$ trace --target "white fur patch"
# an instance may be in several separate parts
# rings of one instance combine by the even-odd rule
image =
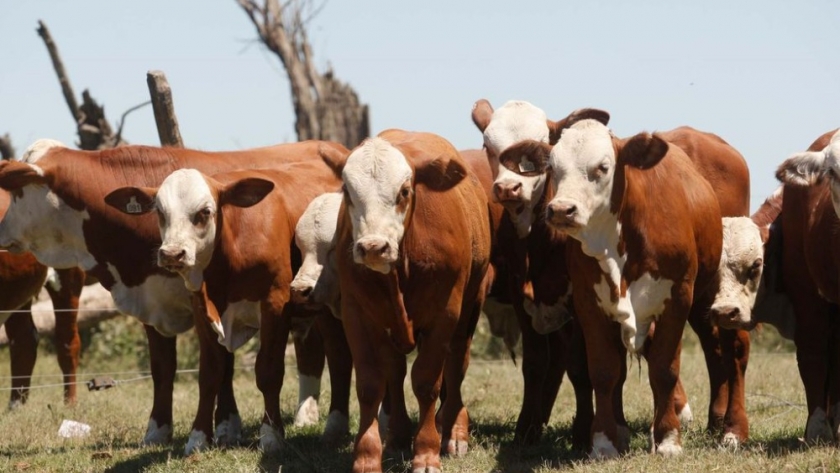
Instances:
[[[740,446],[740,440],[736,434],[732,432],[727,432],[723,437],[721,443],[724,448],[734,450],[738,450]]]
[[[182,282],[178,278],[155,275],[148,276],[142,285],[127,287],[121,281],[115,268],[109,264],[108,269],[117,281],[110,289],[115,304],[122,312],[132,315],[142,322],[155,327],[157,331],[166,336],[174,336],[193,328],[192,308],[189,293]]]
[[[508,148],[517,143],[527,140],[533,140],[548,143],[549,139],[549,132],[546,113],[537,107],[525,101],[509,101],[494,111],[492,117],[483,134],[485,146],[491,154],[498,156]],[[515,224],[519,238],[524,238],[528,236],[535,217],[534,212],[535,207],[544,192],[545,180],[545,175],[528,177],[519,175],[499,164],[496,170],[496,178],[494,183],[506,186],[521,184],[521,201],[524,207],[521,213],[514,215],[510,215]]]
[[[684,452],[679,442],[679,432],[677,428],[666,433],[661,443],[656,446],[656,453],[666,457],[672,457],[680,455]]]
[[[225,332],[220,320],[216,320],[211,323],[212,330],[217,333],[218,337],[217,342],[224,345],[225,337]]]
[[[382,138],[375,137],[366,140],[350,154],[343,169],[342,178],[352,204],[347,207],[352,221],[354,247],[353,250],[355,263],[367,265],[372,270],[387,274],[398,257],[400,243],[404,233],[405,212],[398,210],[397,201],[401,187],[412,178],[413,172],[404,155],[396,148]],[[388,244],[388,249],[381,257],[371,264],[356,251],[356,243],[361,244],[367,243]]]
[[[30,145],[24,152],[19,160],[26,163],[33,164],[37,162],[40,158],[44,156],[49,149],[57,147],[66,148],[64,144],[59,141],[52,139],[39,139]]]
[[[46,280],[46,284],[50,286],[54,291],[59,292],[62,288],[60,279],[56,271],[52,268],[48,268]]]
[[[233,413],[229,415],[228,419],[223,421],[216,426],[215,435],[215,441],[217,445],[235,445],[240,441],[242,424],[240,414]]]
[[[263,423],[260,428],[259,435],[261,450],[266,453],[277,452],[281,450],[282,442],[282,438],[278,430],[267,424]]]
[[[777,172],[777,176],[782,183],[791,185],[806,186],[813,184],[824,175],[825,153],[821,151],[817,152],[811,151],[805,151],[793,155],[783,162],[779,167]]]
[[[294,423],[295,427],[303,427],[317,424],[319,420],[319,409],[318,400],[320,396],[320,389],[321,381],[320,377],[316,377],[304,375],[299,375],[299,401]]]
[[[609,459],[618,457],[619,453],[613,444],[603,432],[597,432],[593,435],[592,450],[589,455],[590,458],[595,459]]]
[[[190,434],[185,449],[185,455],[188,456],[194,453],[204,450],[209,446],[207,437],[205,433],[197,430],[193,430]]]
[[[681,411],[677,415],[679,420],[682,427],[687,427],[694,420],[692,412],[690,406],[687,402],[683,407]]]
[[[450,439],[447,446],[447,450],[450,455],[457,457],[463,457],[468,453],[469,449],[469,445],[467,441]]]
[[[219,342],[231,353],[240,347],[253,337],[258,331],[260,327],[260,303],[255,301],[242,300],[228,305],[221,317],[221,321],[223,328],[224,339]]]
[[[805,441],[810,443],[823,442],[832,442],[834,439],[834,435],[830,426],[827,415],[824,409],[818,407],[808,419],[805,434]]]
[[[712,305],[712,310],[720,310],[726,308],[737,308],[740,314],[739,318],[742,323],[750,323],[752,310],[755,305],[762,273],[764,249],[759,228],[749,217],[723,218],[723,249],[717,275],[719,286]],[[755,263],[759,264],[757,273],[751,274],[751,269]]]
[[[168,443],[171,439],[172,435],[172,429],[171,425],[158,426],[157,422],[153,419],[150,419],[147,426],[147,430],[142,443],[144,446],[161,445]]]
[[[291,284],[293,290],[304,290],[311,287],[309,299],[314,304],[327,304],[334,316],[339,317],[338,304],[340,293],[336,264],[334,256],[337,218],[342,199],[342,193],[327,193],[317,197],[310,203],[298,222],[295,231],[295,241],[303,257],[303,262]]]

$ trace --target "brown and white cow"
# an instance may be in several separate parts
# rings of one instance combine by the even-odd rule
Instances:
[[[0,325],[4,326],[9,340],[11,361],[12,387],[9,407],[14,408],[26,402],[37,355],[38,334],[30,312],[32,299],[37,296],[46,281],[46,288],[56,310],[54,341],[57,359],[63,374],[65,404],[73,404],[76,400],[76,373],[79,363],[80,341],[77,324],[79,298],[85,277],[84,272],[77,268],[73,268],[51,271],[37,261],[33,255],[2,252],[0,256]],[[0,190],[0,220],[5,215],[12,197],[6,192]]]
[[[511,147],[500,156],[500,162],[509,169],[535,175],[549,170],[556,194],[547,205],[545,219],[549,225],[569,235],[568,256],[576,313],[586,340],[589,373],[595,393],[596,412],[592,425],[592,457],[612,457],[629,448],[629,433],[620,424],[621,416],[616,412],[615,391],[621,389],[622,369],[627,351],[647,356],[654,401],[654,419],[651,429],[651,449],[663,455],[681,454],[679,420],[675,411],[675,396],[678,385],[680,342],[690,312],[708,310],[700,300],[713,283],[719,266],[722,242],[722,224],[719,201],[708,181],[700,174],[685,152],[657,135],[642,133],[627,139],[617,139],[602,122],[586,118],[566,128],[555,146],[530,140]],[[655,335],[650,336],[652,323],[656,323]]]
[[[465,454],[468,444],[468,416],[459,391],[469,360],[469,346],[483,297],[482,284],[489,261],[491,239],[486,197],[477,179],[451,144],[437,135],[389,129],[362,143],[349,154],[332,153],[330,158],[341,172],[345,191],[338,218],[336,252],[341,290],[341,315],[353,356],[360,410],[360,427],[356,442],[353,472],[382,471],[382,446],[377,421],[377,410],[385,395],[386,384],[405,375],[405,354],[417,347],[419,352],[411,370],[412,385],[419,404],[419,428],[414,438],[413,472],[440,472],[441,437],[435,423],[435,407],[444,378],[447,392],[440,413],[443,442],[450,454]]]
[[[41,263],[58,268],[82,267],[101,282],[111,293],[118,308],[144,322],[150,347],[151,369],[155,387],[154,402],[144,442],[150,444],[170,441],[172,436],[172,391],[176,367],[174,335],[190,329],[193,324],[193,311],[189,292],[180,279],[157,267],[153,257],[160,245],[159,230],[154,216],[133,218],[107,205],[103,196],[121,186],[159,186],[163,179],[177,169],[190,167],[212,174],[233,169],[268,168],[299,161],[320,160],[317,151],[320,145],[341,146],[323,142],[313,141],[231,152],[207,152],[185,149],[130,146],[94,152],[71,150],[52,140],[39,140],[30,147],[25,162],[0,162],[0,187],[11,192],[13,199],[6,216],[0,223],[0,246],[15,251],[31,251]],[[219,406],[216,412],[217,441],[236,441],[240,423],[231,384],[233,356],[227,355],[224,386],[218,400]]]
[[[309,202],[321,193],[339,190],[341,183],[331,169],[319,160],[287,165],[284,169],[235,171],[207,176],[194,169],[184,169],[173,172],[156,188],[123,187],[110,193],[104,200],[113,207],[130,215],[141,215],[155,211],[158,217],[162,242],[157,254],[157,265],[181,275],[197,306],[196,318],[209,315],[210,324],[195,322],[202,341],[202,356],[212,356],[214,340],[209,327],[218,334],[219,341],[231,353],[260,331],[260,346],[256,367],[257,383],[264,396],[265,412],[260,433],[260,445],[265,450],[278,450],[283,436],[283,427],[279,409],[279,398],[284,372],[284,353],[295,307],[289,303],[289,287],[301,259],[293,251],[294,228]],[[212,378],[207,396],[203,391],[199,408],[202,424],[197,421],[186,448],[189,453],[206,445],[212,435],[213,403],[223,380],[218,366],[224,366],[224,359],[218,358],[202,365],[198,376]]]
[[[805,430],[805,441],[840,441],[840,375],[838,371],[840,360],[840,320],[837,313],[840,300],[840,259],[836,250],[840,245],[840,210],[840,180],[837,173],[840,168],[840,130],[833,130],[822,135],[804,152],[795,154],[779,166],[776,176],[784,185],[784,194],[782,216],[784,287],[792,302],[796,316],[795,344],[800,375],[804,385],[808,408],[808,417]]]

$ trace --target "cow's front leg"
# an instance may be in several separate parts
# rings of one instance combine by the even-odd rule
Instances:
[[[576,408],[575,415],[572,425],[572,440],[574,448],[586,452],[591,448],[590,437],[590,431],[594,417],[593,392],[592,384],[589,377],[586,355],[586,349],[582,331],[578,322],[574,320],[568,324],[568,328],[560,329],[570,331],[569,341],[565,344],[566,352],[566,362],[567,374],[575,392]]]
[[[290,305],[286,304],[289,292],[277,290],[268,300],[261,303],[260,347],[257,357],[255,369],[257,386],[263,395],[265,409],[262,424],[260,428],[260,446],[264,452],[280,451],[281,442],[284,437],[284,429],[281,417],[279,398],[282,387],[285,370],[285,349],[291,327],[291,314],[289,310]]]
[[[745,392],[745,374],[749,358],[750,342],[750,333],[744,330],[721,330],[720,335],[725,371],[728,379],[729,393],[728,405],[724,421],[723,444],[736,447],[749,438],[749,421],[746,413]]]
[[[215,417],[215,440],[217,445],[233,445],[238,444],[241,439],[241,419],[236,402],[233,389],[233,378],[235,366],[235,357],[233,353],[224,350],[224,374],[217,399],[218,399]]]
[[[152,410],[146,433],[143,441],[143,445],[156,445],[170,442],[172,438],[172,417],[174,380],[177,366],[176,337],[164,337],[154,327],[144,324],[149,347],[150,363],[154,389],[154,397]]]
[[[298,402],[294,422],[294,427],[303,427],[316,425],[320,419],[319,403],[321,387],[321,380],[325,364],[325,356],[324,341],[319,326],[315,321],[316,315],[295,308],[295,316],[292,322],[292,333],[296,357],[299,385]]]
[[[38,334],[31,313],[31,301],[20,308],[18,313],[14,313],[5,321],[5,327],[10,343],[11,372],[12,376],[11,382],[12,388],[9,404],[11,410],[27,402],[33,372],[37,357]]]
[[[442,378],[446,356],[446,346],[451,338],[451,330],[446,330],[444,324],[440,324],[424,336],[418,355],[413,364],[411,373],[412,387],[418,403],[419,413],[419,425],[414,441],[414,457],[412,463],[412,473],[439,473],[441,466],[440,454],[441,446],[441,437],[436,427],[435,418],[435,409],[441,390]],[[447,387],[447,397],[455,396],[456,386]]]
[[[649,365],[649,378],[654,397],[654,419],[651,429],[651,449],[656,453],[666,456],[674,456],[683,453],[680,438],[680,422],[675,409],[675,396],[677,385],[679,379],[681,339],[687,316],[687,308],[682,316],[680,312],[680,305],[678,301],[672,301],[671,309],[662,314],[657,322],[656,334],[650,345],[647,358]]]
[[[352,372],[352,355],[340,320],[336,319],[330,312],[324,311],[318,315],[316,322],[323,338],[330,376],[331,394],[330,409],[322,439],[323,443],[334,444],[349,435],[349,402]]]
[[[412,442],[413,427],[407,412],[405,398],[404,383],[407,372],[406,356],[394,350],[388,350],[384,355],[384,359],[387,364],[387,383],[386,398],[383,398],[383,408],[380,414],[380,434],[387,429],[386,438],[386,448],[391,452],[400,452],[410,450]]]

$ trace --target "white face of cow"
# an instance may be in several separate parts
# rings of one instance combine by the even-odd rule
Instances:
[[[335,241],[337,218],[342,199],[342,193],[328,193],[318,197],[311,202],[297,224],[295,232],[295,242],[303,256],[303,262],[291,284],[291,295],[294,302],[315,306],[327,305],[335,316],[339,316],[338,310],[340,293],[335,256]]]
[[[215,244],[217,203],[205,179],[196,169],[182,169],[174,172],[165,179],[158,190],[155,201],[162,241],[158,254],[158,265],[179,274],[184,278],[187,288],[194,291],[199,290],[203,281],[203,271],[211,260]]]
[[[711,322],[723,328],[734,329],[748,327],[751,321],[752,309],[755,305],[763,270],[763,244],[758,226],[749,218],[745,217],[723,218],[723,249],[717,276],[719,287],[710,311]]]
[[[41,263],[58,268],[68,268],[78,266],[89,269],[96,263],[88,251],[82,229],[83,222],[89,218],[88,212],[75,210],[69,206],[44,183],[31,183],[12,191],[12,199],[6,214],[0,224],[0,246],[14,253],[25,252],[32,252]],[[50,148],[64,146],[55,140],[38,140],[24,152],[23,159],[35,174],[43,176],[43,170],[35,164]]]
[[[523,101],[509,101],[493,112],[492,118],[483,133],[485,145],[489,154],[497,159],[499,155],[512,145],[525,140],[533,140],[549,143],[549,130],[545,112],[531,104]],[[529,234],[534,218],[534,208],[543,194],[546,179],[544,174],[526,177],[517,174],[496,162],[496,167],[493,171],[496,175],[493,190],[494,199],[503,204],[516,226],[519,237],[523,238]]]
[[[404,155],[389,143],[381,138],[370,138],[350,154],[342,172],[347,210],[351,218],[353,230],[353,250],[354,261],[386,275],[398,258],[399,248],[404,232],[404,224],[408,209],[408,202],[412,192],[411,182],[413,173]]]
[[[560,140],[552,149],[549,159],[549,164],[557,191],[546,210],[546,220],[548,224],[574,237],[590,224],[591,220],[600,219],[610,213],[610,202],[616,163],[616,156],[611,134],[608,128],[599,122],[590,119],[580,121],[564,131]]]
[[[821,151],[808,151],[795,154],[782,163],[777,172],[777,179],[786,184],[807,186],[824,177],[828,179],[832,202],[836,214],[840,217],[840,129],[832,137],[828,146]]]

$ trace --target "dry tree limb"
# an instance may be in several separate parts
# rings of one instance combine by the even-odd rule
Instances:
[[[66,72],[57,47],[47,27],[42,20],[39,20],[37,31],[39,35],[45,43],[52,61],[53,66],[58,77],[63,94],[72,116],[77,123],[81,122],[82,118],[78,104],[69,79]]]
[[[331,67],[322,73],[318,72],[313,59],[312,49],[306,32],[307,24],[324,6],[313,7],[311,0],[289,0],[281,5],[278,0],[236,0],[255,27],[260,38],[266,47],[276,55],[286,70],[290,82],[293,104],[296,117],[295,128],[299,140],[316,139],[335,141],[352,148],[369,135],[369,124],[368,107],[360,102],[353,88],[335,78]]]
[[[184,147],[178,124],[177,118],[175,114],[171,88],[163,71],[153,70],[147,73],[147,82],[149,90],[159,137],[162,146]]]

